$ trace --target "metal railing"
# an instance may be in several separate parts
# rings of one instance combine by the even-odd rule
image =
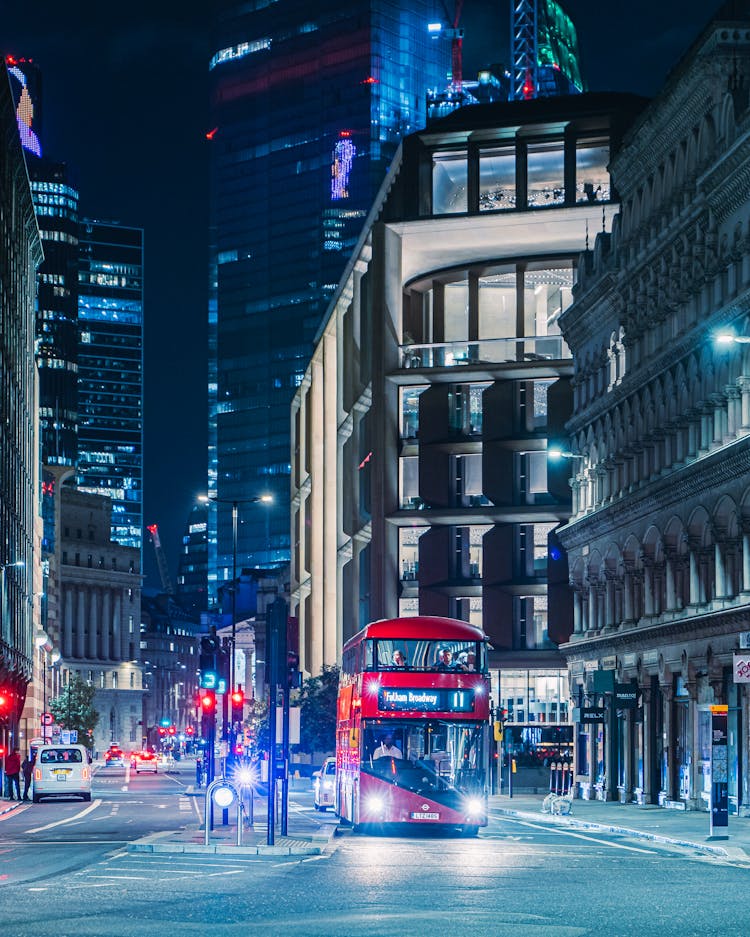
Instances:
[[[420,368],[474,366],[536,361],[570,359],[572,355],[562,336],[528,336],[530,337],[489,339],[469,342],[465,341],[422,344],[409,344],[400,346],[402,355],[401,368]]]

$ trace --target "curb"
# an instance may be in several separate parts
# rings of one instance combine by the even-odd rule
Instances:
[[[202,843],[188,843],[165,840],[167,836],[174,835],[173,832],[164,832],[150,835],[141,839],[128,843],[126,848],[128,852],[137,853],[224,855],[273,857],[284,856],[314,856],[324,854],[334,837],[337,826],[331,826],[330,831],[322,829],[315,833],[305,835],[305,843],[290,837],[286,838],[294,840],[292,844],[278,844],[272,845],[262,844],[239,846],[225,842],[206,845]]]
[[[1,806],[0,807],[0,816],[7,814],[19,808],[22,802],[23,801],[8,802],[4,802],[0,801]]]
[[[710,855],[714,855],[723,858],[732,858],[738,847],[731,847],[713,846],[691,840],[683,839],[612,824],[581,820],[569,817],[556,817],[503,807],[490,808],[500,815],[543,822],[549,825],[554,826],[603,831],[686,848],[691,848]],[[743,857],[748,856],[742,849]]]

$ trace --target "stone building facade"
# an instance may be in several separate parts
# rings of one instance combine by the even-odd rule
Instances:
[[[114,741],[126,748],[140,747],[142,735],[142,699],[144,691],[140,650],[141,585],[140,550],[111,542],[111,503],[109,498],[85,493],[63,486],[60,490],[61,506],[59,540],[60,564],[60,632],[52,637],[60,651],[61,683],[65,685],[74,671],[97,689],[93,704],[101,716],[95,732],[95,750],[102,752]]]
[[[733,681],[733,654],[743,646],[750,622],[750,355],[743,340],[750,335],[750,15],[747,4],[728,3],[719,11],[626,138],[610,168],[623,205],[610,234],[601,234],[581,260],[573,304],[561,315],[561,328],[575,358],[574,415],[569,424],[573,516],[559,534],[567,552],[574,599],[574,635],[563,649],[570,667],[572,699],[579,710],[605,708],[604,721],[578,724],[576,742],[578,789],[585,796],[706,809],[710,790],[710,704],[728,704],[730,810],[750,803],[748,760],[749,701],[745,687]]]

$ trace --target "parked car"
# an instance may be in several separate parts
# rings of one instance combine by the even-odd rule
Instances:
[[[42,797],[71,796],[79,796],[85,801],[91,801],[91,778],[92,774],[89,754],[85,746],[79,744],[61,745],[45,744],[38,747],[33,769],[32,784],[32,798],[34,803],[38,803]]]
[[[315,809],[319,811],[324,811],[329,807],[334,806],[335,794],[335,784],[336,760],[333,756],[325,760],[320,770],[313,773],[313,804]]]
[[[156,774],[158,770],[158,762],[156,753],[148,750],[144,750],[131,753],[130,764],[131,770],[135,770],[136,774],[143,772],[152,772]]]

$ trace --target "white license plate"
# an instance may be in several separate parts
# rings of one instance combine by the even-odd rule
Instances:
[[[67,781],[67,775],[65,774],[57,773],[56,776],[57,781],[63,781],[63,782]]]
[[[410,815],[411,819],[418,820],[440,820],[440,814],[433,812],[412,812]]]

